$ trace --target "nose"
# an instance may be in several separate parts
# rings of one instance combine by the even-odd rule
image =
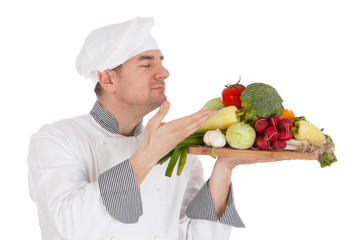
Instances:
[[[160,66],[157,71],[155,77],[158,80],[164,80],[169,77],[170,74],[166,68],[161,65]]]

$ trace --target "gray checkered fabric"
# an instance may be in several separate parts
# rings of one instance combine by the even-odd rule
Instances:
[[[98,101],[96,101],[91,111],[90,110],[90,114],[95,120],[98,123],[105,129],[110,132],[116,134],[118,134],[118,123],[116,119],[112,116],[112,114],[102,107]],[[138,136],[142,131],[142,119],[136,126],[134,132],[134,136]]]

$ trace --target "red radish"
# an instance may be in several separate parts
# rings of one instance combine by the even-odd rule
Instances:
[[[276,127],[270,126],[267,129],[266,127],[265,133],[264,131],[265,136],[268,141],[273,142],[276,140],[277,140],[278,136],[278,131]]]
[[[264,136],[264,132],[262,132],[256,131],[257,136]]]
[[[285,148],[287,145],[286,141],[280,140],[279,139],[274,142],[273,143],[273,147],[276,149],[280,149],[280,150]]]
[[[291,120],[287,118],[283,118],[282,120],[281,118],[279,125],[282,129],[286,131],[290,131],[293,126],[293,124],[292,120]]]
[[[277,127],[279,126],[280,118],[277,116],[271,116],[269,121],[270,125],[270,126]]]
[[[266,150],[270,147],[270,143],[269,142],[265,137],[266,136],[258,136],[255,141],[255,144],[257,148],[262,150]]]
[[[269,125],[269,123],[267,119],[265,118],[260,118],[255,122],[254,127],[254,129],[259,133],[263,133],[265,130]]]
[[[285,130],[279,132],[279,139],[284,141],[288,141],[288,140],[292,139],[292,132],[287,130],[288,131],[283,131]]]

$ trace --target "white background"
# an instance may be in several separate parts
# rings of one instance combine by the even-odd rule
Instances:
[[[1,163],[0,187],[1,193],[0,215],[2,224],[0,239],[40,239],[36,207],[29,197],[27,186],[27,149],[30,135],[39,129],[42,124],[86,113],[90,110],[95,100],[91,83],[78,75],[75,69],[75,59],[87,34],[94,29],[108,24],[121,22],[139,16],[143,17],[154,16],[156,23],[153,33],[159,44],[166,59],[164,63],[171,75],[167,82],[167,94],[172,106],[166,121],[190,114],[199,109],[207,100],[219,96],[225,84],[236,82],[240,76],[244,85],[254,82],[268,83],[276,88],[284,100],[285,108],[292,109],[298,116],[303,115],[334,138],[337,148],[336,153],[339,161],[328,168],[320,168],[318,162],[304,161],[288,161],[237,167],[232,174],[237,209],[247,228],[233,230],[231,239],[259,240],[270,239],[286,240],[309,239],[340,239],[361,240],[362,210],[361,202],[362,160],[360,148],[362,56],[362,9],[360,1],[309,0],[245,1],[186,1],[89,1],[21,1],[2,1],[0,19],[1,115],[0,119]],[[210,174],[214,159],[202,156],[206,171],[206,176]]]

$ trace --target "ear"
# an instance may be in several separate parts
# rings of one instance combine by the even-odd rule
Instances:
[[[101,72],[98,71],[97,76],[98,74],[98,80],[101,85],[106,91],[110,91],[111,92],[115,90],[114,82],[112,80],[114,76],[114,75],[111,70],[106,70],[102,72]]]

